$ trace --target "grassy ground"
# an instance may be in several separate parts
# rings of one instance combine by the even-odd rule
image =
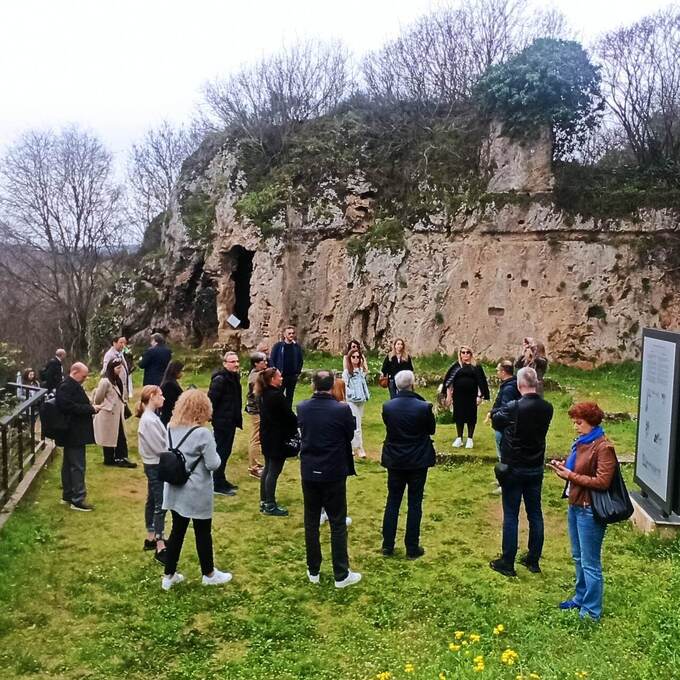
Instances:
[[[586,672],[588,678],[665,679],[680,677],[680,543],[640,536],[627,526],[613,526],[605,540],[606,611],[600,626],[583,624],[554,605],[570,594],[572,575],[560,482],[548,475],[544,491],[547,535],[542,575],[533,575],[520,568],[518,579],[506,579],[489,570],[486,563],[498,553],[501,514],[499,498],[490,494],[493,474],[489,465],[471,463],[435,468],[428,479],[422,529],[426,555],[417,562],[406,561],[402,549],[389,560],[379,555],[381,518],[385,494],[385,472],[376,462],[383,433],[378,414],[383,393],[376,386],[365,424],[370,461],[358,464],[359,475],[348,482],[349,508],[354,521],[349,536],[352,566],[365,574],[361,585],[339,592],[332,585],[327,526],[322,531],[325,560],[320,588],[306,583],[298,463],[289,461],[279,484],[279,500],[291,510],[289,518],[266,518],[257,513],[258,482],[246,476],[246,432],[238,435],[229,475],[241,486],[237,497],[216,499],[214,537],[217,567],[234,571],[234,582],[223,588],[203,589],[191,539],[186,542],[181,567],[188,580],[168,593],[160,591],[161,567],[142,549],[145,482],[141,467],[130,471],[102,467],[100,451],[93,446],[88,454],[88,486],[95,513],[75,513],[59,505],[58,462],[49,469],[0,535],[0,678],[190,679],[345,680],[381,678],[486,678],[514,680],[517,676],[562,679]],[[552,452],[565,452],[571,435],[563,412],[571,397],[567,393],[550,394],[558,412],[549,442]],[[635,385],[615,370],[613,376],[601,375],[600,389],[625,404]],[[564,378],[579,397],[588,396],[590,376],[564,371]],[[491,433],[481,425],[475,451],[492,452]],[[439,428],[438,447],[450,449],[451,425]],[[508,647],[519,655],[512,667],[501,662],[501,654]],[[205,388],[208,375],[202,371],[183,380]],[[134,422],[129,423],[132,458],[136,458]],[[626,430],[613,437],[621,447],[630,442]],[[498,623],[506,629],[499,635],[492,634]],[[310,388],[300,387],[301,398]]]

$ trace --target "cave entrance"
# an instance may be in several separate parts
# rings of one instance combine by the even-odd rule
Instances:
[[[234,297],[233,314],[240,319],[240,328],[248,329],[250,324],[249,315],[249,311],[251,302],[250,293],[250,285],[253,268],[254,251],[250,251],[237,244],[228,252],[228,256],[231,260],[231,278],[234,283]]]

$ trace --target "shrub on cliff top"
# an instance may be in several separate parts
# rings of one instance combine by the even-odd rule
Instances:
[[[517,138],[532,134],[542,125],[550,126],[555,144],[555,156],[558,157],[571,150],[583,140],[588,131],[598,126],[603,105],[600,89],[600,69],[592,63],[584,50],[578,42],[550,39],[539,39],[505,63],[491,67],[478,84],[477,93],[484,109],[492,116],[498,117],[503,123],[505,132]]]

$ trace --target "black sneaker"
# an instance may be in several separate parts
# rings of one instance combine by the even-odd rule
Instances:
[[[133,462],[126,458],[122,458],[124,459],[117,459],[114,463],[115,466],[123,468],[136,468],[137,464]]]
[[[156,548],[156,540],[151,540],[145,539],[144,542],[143,549],[144,551],[148,551],[155,550]]]
[[[236,491],[234,489],[226,487],[218,487],[214,488],[214,494],[217,495],[230,496],[234,496],[236,495]]]
[[[507,565],[500,557],[499,559],[493,560],[489,563],[490,568],[499,573],[505,576],[510,577],[514,577],[517,575],[514,567]]]
[[[225,486],[230,489],[234,491],[238,490],[239,487],[236,485],[232,483],[227,480]]]
[[[264,506],[263,513],[264,515],[273,516],[280,516],[278,517],[288,516],[288,510],[276,504],[267,504]]]
[[[381,551],[383,556],[392,556],[394,553],[394,548],[392,547],[382,547]]]
[[[70,505],[70,509],[85,512],[89,512],[94,510],[94,506],[87,503],[83,501],[79,502],[72,501]]]
[[[528,555],[524,555],[519,558],[518,562],[528,569],[531,573],[541,573],[541,569],[538,563],[529,561]]]
[[[164,549],[160,551],[156,551],[154,555],[155,560],[164,565],[165,565],[166,561],[167,551],[164,547]]]
[[[414,551],[408,551],[407,549],[407,558],[412,560],[417,559],[425,554],[425,550],[422,546],[418,546]]]

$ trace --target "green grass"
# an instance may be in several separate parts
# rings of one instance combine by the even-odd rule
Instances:
[[[217,567],[234,571],[234,582],[222,588],[202,588],[192,538],[187,538],[180,566],[188,581],[166,594],[160,590],[161,567],[142,551],[145,481],[141,467],[131,471],[102,467],[98,448],[88,451],[88,498],[98,506],[92,514],[75,513],[59,505],[59,460],[47,470],[0,535],[0,678],[170,679],[367,680],[389,671],[395,680],[480,677],[508,680],[534,672],[544,679],[576,678],[575,671],[588,671],[588,679],[672,679],[680,667],[680,542],[638,535],[627,525],[612,527],[604,542],[605,614],[599,626],[586,625],[554,606],[570,594],[572,575],[560,481],[547,475],[544,492],[547,537],[542,575],[535,576],[520,568],[518,579],[508,580],[488,570],[487,563],[499,550],[501,511],[498,497],[491,495],[492,466],[474,462],[434,468],[428,478],[422,528],[426,556],[417,562],[406,561],[401,547],[390,560],[379,555],[381,518],[385,496],[385,472],[377,463],[383,432],[379,419],[380,402],[387,392],[376,387],[366,415],[365,431],[370,460],[358,465],[358,476],[348,481],[349,511],[353,518],[349,539],[352,567],[365,574],[361,585],[339,592],[332,585],[328,528],[321,529],[325,557],[320,588],[306,583],[298,462],[288,461],[279,484],[279,500],[292,511],[287,519],[263,517],[257,511],[258,483],[246,475],[246,433],[238,433],[229,474],[241,487],[236,497],[215,500],[214,541]],[[566,452],[571,435],[564,411],[572,396],[555,392],[556,417],[548,445],[552,452]],[[623,400],[636,388],[615,371],[615,376],[601,374],[613,398]],[[565,371],[560,375],[580,396],[588,396],[589,375]],[[480,641],[449,652],[456,630],[481,634]],[[481,425],[474,451],[492,453],[491,432]],[[439,427],[437,448],[451,450],[452,425]],[[518,664],[506,668],[499,657],[507,645],[519,654]],[[184,382],[207,386],[207,372],[185,376]],[[485,656],[485,671],[474,672],[472,659],[480,653]],[[134,420],[129,422],[131,455],[137,458]],[[500,637],[492,635],[493,626],[502,623],[506,630]],[[309,386],[299,387],[300,399],[309,394]],[[403,670],[412,662],[414,673]]]

